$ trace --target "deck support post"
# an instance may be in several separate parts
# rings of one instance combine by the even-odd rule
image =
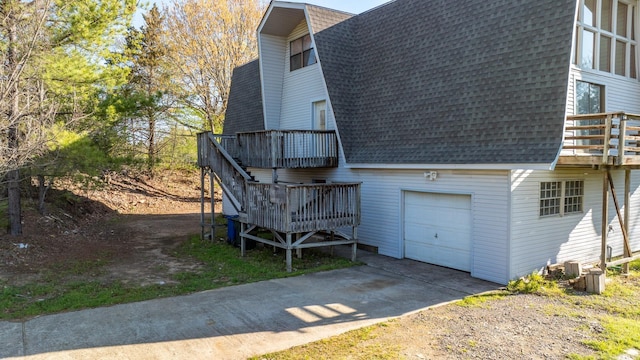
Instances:
[[[303,258],[302,257],[302,248],[297,247],[296,250],[296,257],[299,259]],[[296,243],[299,238],[299,235],[302,235],[300,234],[293,234],[292,242],[295,243]]]
[[[209,170],[210,190],[210,207],[211,205],[210,212],[211,217],[210,224],[210,240],[214,242],[215,236],[215,202],[214,179],[214,175],[213,170]]]
[[[290,233],[286,233],[286,268],[287,272],[292,272],[292,234]]]
[[[351,261],[354,262],[356,261],[357,251],[357,228],[358,227],[354,226],[352,228],[352,238],[353,242],[352,247],[352,252]]]
[[[246,239],[244,235],[245,234],[246,226],[244,222],[240,222],[240,242],[241,256],[244,257],[246,256]]]
[[[607,246],[608,218],[608,211],[609,189],[609,185],[608,181],[609,175],[609,170],[605,169],[603,172],[603,183],[602,206],[602,211],[601,234],[601,251],[600,268],[606,272],[606,264],[607,256],[606,258]]]
[[[629,228],[630,206],[630,198],[631,176],[631,172],[629,169],[625,169],[625,188],[624,211],[624,229],[626,234],[629,234]],[[622,273],[628,276],[629,272],[629,262],[623,264]],[[627,258],[631,257],[633,255],[627,250],[629,249],[626,245],[624,248],[624,257]]]
[[[204,167],[201,167],[200,178],[200,214],[201,236],[201,240],[204,240],[205,236],[205,218],[204,199],[205,169]]]

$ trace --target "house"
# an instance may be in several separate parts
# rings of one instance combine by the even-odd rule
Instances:
[[[269,161],[244,163],[258,184],[289,184],[348,183],[356,185],[361,214],[345,225],[353,227],[353,236],[346,238],[394,258],[408,258],[466,271],[474,277],[501,283],[567,260],[614,264],[616,255],[633,259],[633,250],[640,250],[640,174],[640,120],[640,83],[638,79],[638,19],[640,15],[637,0],[502,0],[484,1],[396,0],[356,16],[308,4],[271,1],[258,29],[259,59],[234,70],[224,132],[232,142],[229,152],[248,152],[249,137],[263,133],[263,139],[282,139],[279,131],[315,134],[287,141],[280,151],[283,157],[308,159],[308,149],[330,149],[335,145],[317,134],[335,135],[336,161],[310,166],[289,166],[273,163],[275,141],[252,153]],[[278,202],[273,188],[270,195],[252,201]],[[224,211],[234,211],[228,200]]]

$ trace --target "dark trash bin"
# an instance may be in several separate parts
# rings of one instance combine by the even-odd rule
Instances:
[[[240,223],[238,220],[239,216],[237,215],[227,215],[223,216],[227,219],[227,243],[235,247],[241,247],[240,229],[241,231]],[[250,250],[256,247],[256,241],[247,239],[245,241],[245,249]]]
[[[238,219],[238,215],[227,215],[223,216],[227,219],[227,243],[234,246],[240,246],[240,225]]]

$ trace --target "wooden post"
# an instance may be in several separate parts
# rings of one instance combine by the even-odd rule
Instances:
[[[204,168],[201,167],[200,186],[200,194],[201,198],[200,201],[201,209],[200,214],[201,236],[201,240],[204,240],[205,236],[205,221],[204,212],[205,214],[204,205],[204,186],[205,182],[204,178],[205,176],[205,172]]]
[[[606,166],[608,163],[608,159],[610,151],[610,142],[612,127],[612,116],[613,115],[609,114],[606,116],[605,123],[604,138],[602,160],[602,164]],[[608,173],[608,168],[607,171]]]
[[[292,242],[292,234],[288,232],[286,234],[286,268],[287,272],[292,272],[292,250],[291,246]]]
[[[630,206],[630,198],[631,176],[631,172],[629,169],[625,169],[625,184],[624,217],[624,225],[626,233],[628,234],[629,228]],[[629,274],[629,262],[623,264],[623,274]],[[624,247],[624,253],[625,257],[630,257],[633,255],[627,252],[627,247]]]
[[[618,148],[617,165],[624,165],[625,161],[625,156],[626,138],[627,116],[625,115],[620,115],[620,122],[618,140]]]
[[[354,262],[356,261],[357,249],[357,226],[353,226],[352,229],[352,240],[354,241],[352,245],[352,254],[351,261]]]
[[[240,231],[241,247],[240,245],[241,251],[241,256],[244,257],[246,256],[246,240],[244,235],[246,229],[245,224],[244,222],[240,222]]]
[[[621,214],[619,204],[615,190],[614,184],[610,173],[607,171],[608,176],[608,180],[611,191],[612,197],[614,201],[614,205],[621,229],[623,237],[624,249],[624,254],[628,253],[631,254],[631,250],[629,242],[629,239],[627,231],[627,227]]]
[[[211,208],[210,211],[211,215],[210,226],[210,240],[214,242],[215,236],[215,203],[214,180],[214,175],[213,170],[209,170],[210,188],[210,204]]]
[[[303,258],[302,257],[302,248],[296,248],[296,257],[299,259]],[[293,236],[292,240],[295,244],[299,238],[299,234],[295,233],[297,234],[293,234]]]
[[[606,258],[607,242],[608,220],[608,200],[609,196],[608,191],[609,184],[608,183],[608,168],[603,173],[603,183],[602,206],[602,211],[601,234],[601,255],[600,268],[604,271],[606,271]]]

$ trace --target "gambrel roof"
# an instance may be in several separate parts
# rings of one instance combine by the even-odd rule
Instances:
[[[238,132],[247,132],[264,130],[264,121],[260,81],[259,64],[257,59],[234,69],[232,76],[232,84],[230,91],[223,130],[223,134],[228,135],[232,135]]]
[[[550,164],[554,162],[561,147],[576,9],[576,0],[495,0],[489,1],[397,0],[356,16],[338,19],[336,14],[307,6],[317,52],[347,162],[363,164],[524,164]]]

